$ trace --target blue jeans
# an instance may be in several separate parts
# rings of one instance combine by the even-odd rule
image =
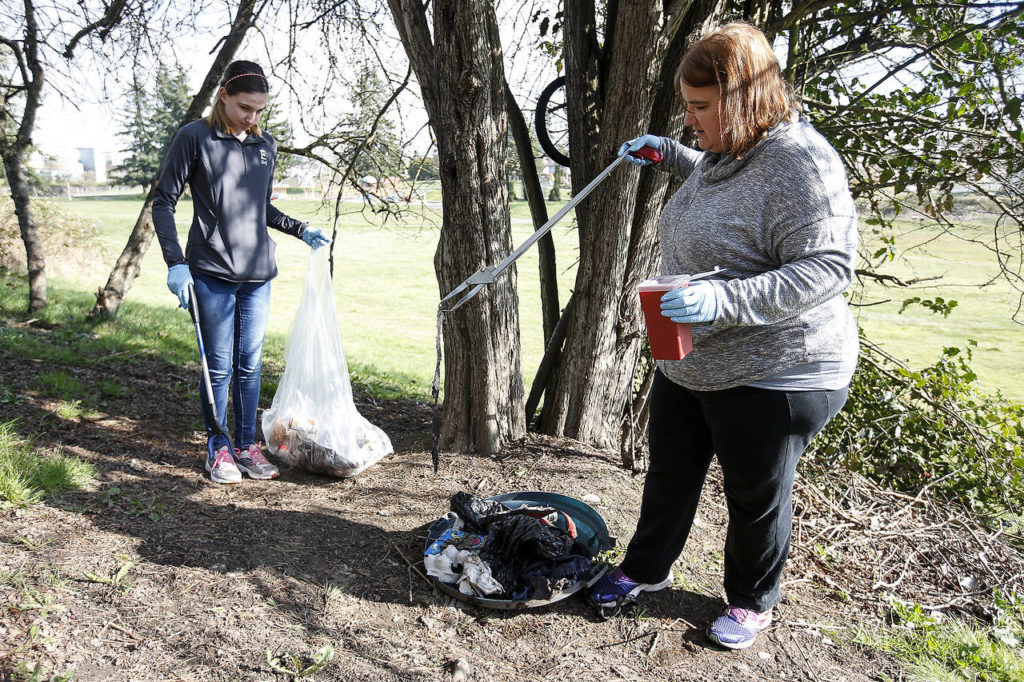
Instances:
[[[780,601],[779,581],[789,552],[792,523],[792,489],[798,460],[814,436],[839,412],[847,399],[847,388],[831,391],[780,391],[742,386],[720,391],[692,391],[676,384],[657,371],[652,388],[649,423],[650,466],[645,479],[639,520],[621,566],[624,573],[637,582],[654,583],[665,579],[684,546],[694,519],[704,481],[713,456],[717,456],[723,475],[729,518],[724,555],[724,587],[730,605],[761,612],[770,609]]]
[[[193,272],[200,323],[217,413],[226,432],[228,388],[230,383],[235,419],[234,446],[243,451],[254,441],[261,377],[263,344],[267,326],[271,288],[271,282],[233,282]],[[204,383],[200,381],[200,400],[208,433],[214,422]],[[216,450],[227,444],[226,440],[218,435],[213,443]]]

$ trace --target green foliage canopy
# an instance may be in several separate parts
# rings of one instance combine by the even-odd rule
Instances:
[[[838,463],[894,488],[912,493],[930,487],[943,497],[960,502],[978,512],[994,514],[1024,509],[1024,405],[978,391],[975,374],[969,367],[974,341],[964,349],[949,347],[935,364],[918,371],[911,369],[863,338],[860,362],[851,386],[847,405],[816,439],[813,456],[820,466],[829,467]]]
[[[1024,292],[1021,264],[1024,229],[1024,128],[1021,117],[1024,75],[1024,2],[957,2],[918,6],[900,2],[857,2],[822,3],[816,10],[800,15],[796,10],[767,24],[790,50],[787,74],[803,101],[806,114],[845,158],[853,191],[870,210],[867,222],[883,241],[892,235],[892,219],[910,213],[942,224],[956,234],[960,204],[966,196],[985,197],[995,228],[991,245],[1005,277],[1019,291]],[[884,248],[865,256],[869,271],[881,271],[896,249]]]
[[[292,126],[287,117],[282,111],[278,100],[272,99],[269,103],[263,115],[262,127],[272,135],[279,146],[286,146],[291,144],[293,135]],[[282,180],[288,176],[290,171],[295,164],[296,158],[290,154],[282,153],[277,156],[275,168],[274,179],[278,181]]]
[[[130,93],[130,100],[123,113],[120,134],[129,141],[126,159],[111,171],[111,177],[126,185],[147,187],[157,178],[164,151],[176,132],[179,123],[187,110],[191,100],[189,90],[187,73],[179,66],[173,69],[161,64],[157,69],[151,88],[134,80]]]
[[[405,176],[404,165],[401,152],[402,146],[394,123],[386,117],[379,118],[391,94],[384,85],[380,76],[371,68],[363,68],[359,74],[353,93],[354,111],[342,117],[342,127],[347,133],[340,149],[344,157],[353,158],[352,179],[368,176],[379,178]],[[376,120],[377,126],[373,134],[369,134]]]

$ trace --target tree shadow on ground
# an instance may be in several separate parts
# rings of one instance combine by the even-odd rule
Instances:
[[[198,661],[214,670],[219,664],[217,649],[246,634],[209,614],[224,604],[234,611],[242,604],[272,604],[271,613],[301,627],[305,641],[336,641],[399,677],[409,671],[382,661],[363,631],[368,610],[374,610],[378,628],[381,614],[411,606],[420,615],[454,602],[425,576],[421,561],[429,524],[446,511],[451,494],[465,489],[481,495],[518,490],[552,490],[579,497],[594,490],[594,470],[617,471],[613,456],[569,441],[532,435],[493,458],[442,452],[440,474],[433,474],[429,460],[431,406],[411,400],[356,400],[361,414],[387,431],[397,451],[353,480],[341,480],[284,468],[280,480],[225,487],[210,483],[203,468],[205,442],[197,397],[198,367],[176,365],[151,355],[134,355],[125,363],[114,349],[103,362],[65,363],[7,355],[0,358],[0,385],[17,399],[4,404],[19,421],[16,429],[43,451],[61,450],[91,462],[98,472],[94,488],[61,495],[55,506],[73,513],[83,525],[71,524],[55,542],[71,545],[83,534],[98,541],[93,554],[104,571],[124,550],[146,575],[133,586],[152,607],[143,612],[152,626],[135,625],[144,633],[159,633],[167,627],[156,621],[195,623],[196,636],[160,637],[181,661]],[[460,602],[454,605],[472,621],[502,623],[512,631],[538,617],[562,616],[588,626],[601,620],[582,592],[548,606],[524,610],[494,610]],[[714,616],[721,603],[701,595],[674,590],[643,597],[650,614],[699,624]],[[85,390],[74,396],[62,396],[37,381],[42,370],[62,372]],[[82,417],[59,416],[53,404],[68,397],[81,401]],[[87,592],[102,603],[115,600],[115,586],[89,585]],[[125,387],[124,395],[107,395],[95,389],[111,377]],[[261,641],[275,641],[273,630],[266,630]]]

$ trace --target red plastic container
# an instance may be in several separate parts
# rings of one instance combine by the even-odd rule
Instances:
[[[690,275],[677,275],[656,277],[645,281],[637,286],[647,327],[652,357],[659,360],[680,360],[692,351],[691,325],[687,323],[676,323],[661,314],[661,298],[667,291],[689,285]]]

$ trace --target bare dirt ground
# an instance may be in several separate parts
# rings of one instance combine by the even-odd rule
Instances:
[[[334,649],[333,659],[307,680],[899,680],[906,676],[896,663],[821,627],[877,622],[880,601],[875,581],[894,581],[915,596],[939,589],[922,583],[906,553],[893,552],[888,564],[875,558],[880,530],[838,502],[817,500],[819,488],[799,487],[797,493],[798,530],[776,621],[750,650],[723,652],[705,638],[704,629],[720,609],[725,506],[717,478],[707,487],[694,531],[677,568],[674,588],[646,596],[638,612],[602,623],[584,599],[573,597],[548,607],[523,611],[483,610],[445,596],[423,577],[422,554],[429,524],[446,512],[452,494],[464,490],[483,496],[530,489],[601,498],[596,507],[624,548],[637,517],[642,479],[621,469],[614,454],[592,450],[570,441],[531,436],[496,458],[444,452],[436,476],[430,465],[430,408],[413,402],[359,403],[361,412],[391,435],[397,452],[354,479],[341,480],[286,469],[278,481],[217,486],[204,476],[197,406],[185,394],[198,377],[197,370],[143,359],[116,370],[118,380],[131,388],[123,399],[108,401],[103,415],[66,421],[53,414],[51,402],[30,389],[41,368],[23,360],[0,358],[0,382],[20,396],[4,405],[4,419],[18,418],[22,432],[39,434],[35,446],[41,454],[59,449],[96,465],[97,484],[29,508],[0,511],[0,680],[27,679],[38,664],[42,681],[73,672],[75,680],[284,680],[293,677],[274,670],[267,658],[282,657],[283,667],[308,666],[325,646]],[[64,368],[91,387],[110,374],[100,363],[91,368]],[[931,532],[910,501],[898,501],[912,527]],[[847,548],[824,558],[821,543]]]

